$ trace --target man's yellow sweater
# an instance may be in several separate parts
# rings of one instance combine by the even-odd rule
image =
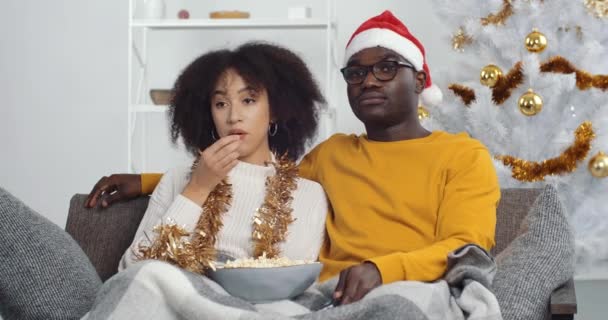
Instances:
[[[498,181],[489,153],[483,145],[464,134],[454,135],[435,130],[429,137],[392,142],[377,142],[369,140],[365,135],[360,136],[337,134],[319,145],[304,157],[299,167],[301,176],[320,183],[324,188],[331,204],[326,223],[328,236],[320,255],[320,261],[325,264],[319,280],[325,280],[336,275],[343,269],[365,261],[372,261],[379,269],[384,283],[405,280],[434,281],[445,273],[448,253],[469,242],[489,250],[494,244],[496,209],[500,196]],[[150,193],[158,176],[142,175],[142,190]]]

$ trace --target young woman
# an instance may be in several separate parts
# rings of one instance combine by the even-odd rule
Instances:
[[[132,245],[123,256],[119,269],[123,269],[143,259],[162,259],[196,272],[212,267],[215,261],[229,258],[272,257],[286,257],[292,259],[316,260],[323,240],[327,203],[324,192],[319,184],[298,177],[294,161],[300,157],[316,131],[318,104],[325,102],[307,67],[298,56],[286,49],[274,45],[259,43],[249,43],[232,50],[213,51],[199,57],[186,68],[176,81],[171,108],[171,131],[174,142],[181,139],[196,160],[192,167],[178,167],[165,174],[153,193]],[[172,253],[165,252],[171,232],[178,233],[179,244]]]
[[[263,255],[316,260],[323,238],[327,203],[323,189],[317,183],[299,178],[293,162],[301,156],[316,130],[318,107],[324,100],[307,67],[299,57],[285,48],[261,43],[249,43],[232,50],[214,51],[199,57],[186,68],[176,81],[171,112],[171,133],[174,141],[181,140],[196,159],[195,166],[171,169],[155,189],[132,246],[124,255],[119,268],[123,269],[143,259],[161,257],[153,255],[154,244],[161,240],[154,228],[166,226],[167,218],[172,219],[188,235],[179,239],[185,249],[172,263],[200,273],[221,257],[245,258]],[[180,287],[177,291],[151,292],[147,295],[130,295],[130,288],[150,288],[144,277],[129,278],[131,268],[102,284],[90,261],[70,236],[0,187],[0,234],[7,245],[0,252],[0,269],[8,275],[0,277],[0,315],[6,319],[78,319],[93,307],[88,317],[94,320],[111,305],[115,318],[138,318],[147,311],[145,318],[171,318],[149,307],[155,297],[167,304],[167,297],[180,300],[184,288]],[[165,281],[172,283],[176,279],[169,277]],[[163,275],[154,274],[156,280]]]

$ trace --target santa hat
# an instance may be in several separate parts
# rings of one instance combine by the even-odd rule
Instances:
[[[406,26],[388,10],[381,14],[371,18],[363,23],[354,33],[351,37],[346,47],[345,58],[345,65],[353,55],[364,49],[378,46],[392,50],[399,54],[412,63],[417,71],[424,70],[426,74],[426,84],[420,98],[425,105],[430,106],[438,105],[442,99],[442,94],[440,90],[437,86],[432,84],[431,77],[425,56],[425,50],[422,44],[411,34]]]

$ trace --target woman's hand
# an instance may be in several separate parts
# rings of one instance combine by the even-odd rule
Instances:
[[[235,167],[238,162],[239,154],[237,150],[241,143],[239,135],[230,135],[220,139],[212,145],[200,153],[198,164],[192,173],[190,181],[182,193],[186,197],[201,206],[205,201],[210,192],[225,178],[231,169]]]

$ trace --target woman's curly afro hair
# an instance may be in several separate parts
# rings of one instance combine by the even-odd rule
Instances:
[[[279,155],[287,154],[291,159],[296,160],[303,154],[308,143],[315,137],[318,121],[318,109],[325,101],[311,73],[302,59],[289,50],[276,45],[257,42],[249,42],[233,50],[220,50],[207,53],[199,57],[186,67],[176,81],[170,106],[171,136],[174,143],[181,137],[188,151],[195,156],[215,142],[211,134],[212,130],[216,133],[211,113],[211,96],[219,79],[226,70],[232,68],[243,78],[246,83],[254,88],[262,88],[267,91],[271,115],[278,125],[278,130],[275,136],[269,136],[270,149]]]

